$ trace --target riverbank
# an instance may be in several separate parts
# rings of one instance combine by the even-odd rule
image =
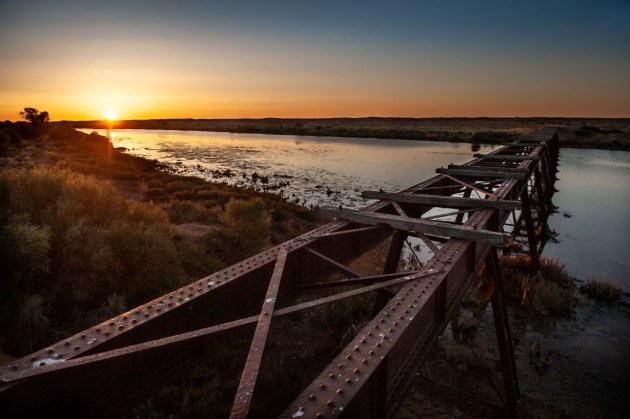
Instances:
[[[54,124],[66,124],[74,128],[103,129],[140,129],[205,131],[333,137],[394,139],[457,142],[487,144],[504,144],[523,134],[549,125],[558,127],[561,147],[589,148],[617,150],[630,150],[630,119],[624,118],[428,118],[373,118],[287,119],[275,118],[253,119],[162,119],[107,121],[61,121]]]
[[[12,356],[22,356],[199,278],[214,272],[314,228],[319,223],[312,211],[292,204],[276,195],[244,189],[191,177],[175,175],[169,167],[159,162],[130,155],[114,148],[108,138],[93,134],[88,135],[67,127],[42,126],[34,130],[40,132],[28,139],[18,138],[0,146],[0,271],[6,279],[0,283],[0,351]]]

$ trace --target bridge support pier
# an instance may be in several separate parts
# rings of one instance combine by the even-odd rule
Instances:
[[[502,369],[507,406],[506,405],[507,417],[511,418],[515,417],[516,409],[520,396],[514,353],[514,348],[509,323],[498,257],[497,249],[493,248],[490,252],[486,261],[486,269],[488,273],[494,281],[496,286],[492,298],[491,302]]]

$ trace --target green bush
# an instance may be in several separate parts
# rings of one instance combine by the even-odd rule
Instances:
[[[0,172],[0,219],[2,223],[0,241],[0,268],[4,274],[0,285],[0,303],[9,307],[23,308],[34,315],[23,320],[7,311],[0,320],[0,336],[11,336],[13,330],[36,330],[35,326],[43,323],[43,318],[49,319],[51,329],[67,328],[69,320],[76,327],[84,327],[86,321],[106,315],[111,316],[118,309],[124,309],[127,303],[133,306],[182,285],[184,275],[172,238],[171,226],[164,212],[146,204],[128,202],[109,185],[92,178],[59,169],[47,168],[35,168],[27,171],[7,170]],[[32,350],[35,344],[42,344],[45,339],[36,334],[33,338],[9,345],[12,352],[18,354]],[[29,299],[36,294],[41,300]]]
[[[204,206],[195,202],[187,201],[174,201],[167,206],[168,215],[171,222],[176,223],[198,222],[203,223],[207,222],[209,219],[209,215]]]
[[[231,230],[235,231],[250,244],[252,248],[256,248],[268,243],[270,235],[271,221],[271,216],[262,199],[258,198],[249,200],[232,199],[226,204],[223,221]]]

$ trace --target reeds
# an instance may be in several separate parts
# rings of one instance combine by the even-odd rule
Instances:
[[[597,301],[610,303],[618,301],[624,291],[620,284],[613,280],[604,280],[596,278],[591,278],[585,283],[579,287],[580,292]]]

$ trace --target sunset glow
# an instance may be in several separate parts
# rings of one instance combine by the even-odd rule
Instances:
[[[611,0],[510,3],[491,1],[481,3],[412,1],[389,5],[385,2],[344,2],[331,8],[318,3],[216,2],[210,4],[172,1],[88,3],[73,1],[52,4],[39,2],[3,2],[0,11],[0,119],[16,120],[18,111],[28,105],[49,111],[53,120],[101,119],[114,103],[118,117],[133,119],[160,118],[211,118],[407,116],[577,116],[630,117],[630,3]]]
[[[115,111],[111,110],[110,110],[106,112],[105,115],[106,120],[113,121],[117,119],[117,115]]]

